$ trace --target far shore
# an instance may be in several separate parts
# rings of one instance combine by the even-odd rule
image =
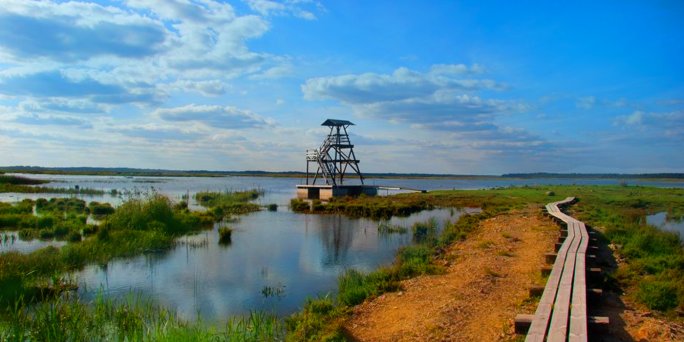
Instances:
[[[232,171],[186,170],[143,169],[131,168],[66,167],[62,168],[23,166],[6,166],[0,168],[0,173],[39,174],[56,175],[80,175],[146,177],[224,177],[228,176],[247,177],[271,177],[294,178],[306,178],[306,173],[298,171],[262,171],[258,170]],[[479,179],[515,179],[548,178],[599,179],[644,179],[670,181],[684,181],[684,173],[655,173],[633,174],[601,173],[542,173],[514,173],[499,175],[469,175],[447,174],[409,173],[364,173],[364,178],[409,179],[462,179],[466,180]],[[359,178],[354,175],[348,175],[350,179]]]

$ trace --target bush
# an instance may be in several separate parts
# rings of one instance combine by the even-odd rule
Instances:
[[[82,237],[80,233],[76,232],[71,232],[68,237],[68,241],[71,242],[80,242],[82,239]]]
[[[49,230],[40,230],[39,233],[39,238],[42,239],[53,239],[55,235],[53,231]]]
[[[89,205],[89,210],[91,214],[97,217],[102,217],[113,214],[116,210],[108,203],[101,203],[93,201]]]
[[[306,212],[310,211],[310,207],[309,203],[303,200],[299,199],[292,199],[290,202],[290,207],[293,212]]]
[[[651,309],[665,311],[677,307],[679,300],[676,286],[670,282],[662,281],[653,281],[643,280],[639,286],[636,295],[637,299],[643,303]]]

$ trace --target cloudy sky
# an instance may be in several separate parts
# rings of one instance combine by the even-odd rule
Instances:
[[[0,165],[83,166],[227,170],[304,170],[304,150],[320,145],[326,130],[319,124],[327,118],[347,119],[357,124],[350,130],[363,171],[492,174],[511,172],[684,172],[684,4],[679,1],[591,1],[552,5],[548,2],[476,1],[158,0],[64,1],[0,0]]]

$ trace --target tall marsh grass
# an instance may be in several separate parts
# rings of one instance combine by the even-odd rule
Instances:
[[[181,319],[173,312],[137,295],[131,295],[121,300],[108,299],[99,295],[91,304],[76,299],[62,298],[46,303],[42,303],[32,306],[16,305],[7,312],[7,319],[0,326],[0,340],[34,341],[274,341],[283,339],[284,331],[282,323],[274,316],[262,313],[252,313],[246,317],[232,318],[223,325],[209,325],[200,320],[196,322],[188,322]]]

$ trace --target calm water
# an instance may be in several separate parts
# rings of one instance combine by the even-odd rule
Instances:
[[[647,223],[649,224],[668,231],[678,232],[679,234],[680,240],[684,241],[684,220],[676,220],[668,219],[666,211],[654,214],[647,216]]]
[[[182,238],[176,247],[161,254],[151,254],[111,262],[105,267],[94,265],[72,275],[80,285],[79,292],[84,298],[91,298],[101,291],[113,296],[123,296],[133,291],[176,309],[181,316],[192,320],[198,313],[206,320],[219,320],[234,315],[241,315],[253,310],[264,310],[283,315],[297,310],[306,298],[336,291],[336,277],[348,267],[367,271],[391,263],[398,248],[411,243],[411,234],[377,235],[377,222],[365,219],[353,219],[330,215],[305,215],[293,213],[287,208],[290,199],[295,197],[295,185],[302,183],[301,179],[260,177],[149,177],[30,175],[30,177],[51,180],[46,186],[68,188],[80,187],[102,190],[109,194],[98,196],[79,196],[88,201],[96,200],[118,204],[128,197],[157,191],[174,199],[201,191],[240,190],[259,188],[265,190],[265,195],[257,200],[261,204],[275,203],[279,205],[278,212],[263,211],[240,217],[239,222],[229,224],[236,229],[230,246],[218,245],[217,229]],[[368,179],[367,184],[423,189],[475,189],[510,186],[548,184],[620,184],[620,179]],[[455,219],[464,212],[440,209],[416,214],[407,218],[392,218],[392,223],[406,226],[435,217],[440,223]],[[48,243],[40,241],[20,242],[13,244],[0,244],[0,251],[17,250],[28,252]],[[55,197],[68,195],[0,193],[1,201],[18,201],[24,198]],[[630,179],[629,184],[669,187],[684,187],[684,182],[640,181]],[[108,193],[113,189],[118,191],[115,197]],[[264,296],[270,291],[274,295]]]
[[[15,251],[25,253],[29,253],[44,247],[48,246],[61,247],[67,243],[64,241],[57,241],[53,239],[49,240],[34,240],[26,241],[19,239],[17,232],[11,231],[0,232],[0,252]]]
[[[288,211],[278,212],[263,211],[244,216],[239,222],[230,224],[236,229],[230,246],[219,245],[216,229],[182,239],[177,247],[163,254],[144,255],[136,258],[112,262],[107,267],[91,266],[76,274],[82,296],[90,298],[102,291],[115,296],[127,295],[131,290],[153,298],[171,307],[177,308],[182,317],[193,319],[198,311],[205,320],[213,320],[247,313],[251,310],[264,310],[282,315],[296,311],[308,297],[335,291],[337,276],[345,269],[352,268],[367,271],[392,262],[397,248],[411,243],[412,234],[377,234],[377,222],[365,219],[351,219],[336,215],[312,215],[296,214]],[[416,214],[406,218],[393,218],[390,223],[408,225],[434,217],[440,222],[456,220],[462,211],[440,209]],[[261,292],[268,287],[281,294],[267,297]]]

